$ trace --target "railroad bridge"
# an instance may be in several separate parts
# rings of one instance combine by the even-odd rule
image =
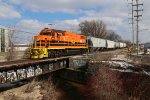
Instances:
[[[49,59],[31,60],[32,59],[22,60],[7,62],[1,62],[0,65],[0,84],[9,83],[19,81],[25,79],[31,78],[36,76],[49,73],[55,71],[66,68],[70,67],[69,66],[69,60],[70,56],[66,56],[66,57],[53,58]]]

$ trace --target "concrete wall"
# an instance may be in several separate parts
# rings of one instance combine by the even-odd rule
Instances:
[[[144,49],[150,48],[150,43],[145,43],[144,45]]]
[[[15,51],[26,51],[28,48],[29,47],[14,47]]]

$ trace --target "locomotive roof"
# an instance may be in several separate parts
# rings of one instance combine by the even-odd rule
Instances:
[[[68,32],[64,30],[60,30],[54,29],[46,28],[41,31],[47,30],[45,31],[49,30],[53,30],[51,31],[59,33],[63,33]],[[78,35],[82,35],[85,36],[85,35],[81,33],[82,34],[78,34]],[[76,34],[77,34],[77,33],[76,32]]]
[[[61,33],[67,32],[66,31],[53,29],[53,31]]]

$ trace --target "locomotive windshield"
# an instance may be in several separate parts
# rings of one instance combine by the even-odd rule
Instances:
[[[45,35],[52,36],[53,32],[50,30],[47,31],[45,30],[41,32],[40,35]]]

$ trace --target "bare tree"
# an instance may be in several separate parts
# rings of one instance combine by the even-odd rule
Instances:
[[[15,56],[15,50],[14,45],[15,35],[14,37],[15,30],[10,30],[8,36],[9,43],[8,41],[9,45],[10,46],[6,49],[8,50],[6,56],[7,61],[13,60]]]
[[[121,35],[120,37],[115,31],[111,30],[107,30],[107,34],[106,38],[110,40],[117,41],[122,41]]]
[[[106,36],[106,26],[104,22],[100,20],[96,20],[88,21],[86,20],[84,21],[79,24],[80,30],[83,34],[92,36],[101,38],[105,38]]]
[[[126,46],[130,46],[128,47],[132,46],[132,44],[130,40],[124,40],[123,42],[124,42],[128,45]]]

